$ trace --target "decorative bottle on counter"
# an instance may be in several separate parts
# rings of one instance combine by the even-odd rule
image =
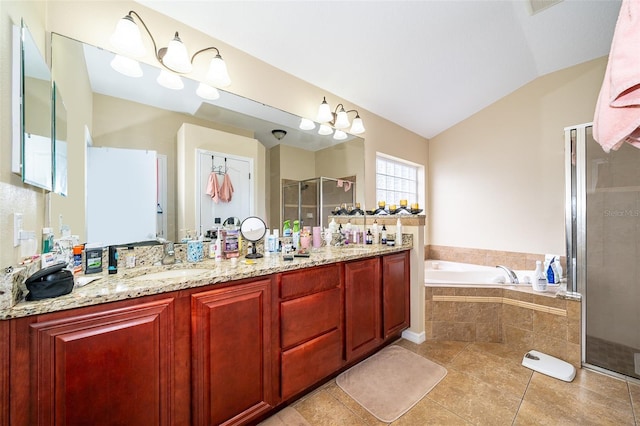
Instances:
[[[381,239],[380,243],[384,245],[388,244],[387,243],[387,233],[386,226],[383,224],[381,232]]]
[[[370,229],[367,230],[366,239],[366,243],[367,245],[371,245],[373,242],[373,236]]]

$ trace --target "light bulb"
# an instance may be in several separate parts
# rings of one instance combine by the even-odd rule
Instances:
[[[134,21],[131,15],[127,15],[119,20],[113,33],[110,38],[110,43],[115,47],[118,52],[128,56],[137,57],[145,56],[146,50],[142,42],[141,34],[137,25]]]
[[[118,72],[126,76],[131,77],[137,78],[142,76],[143,72],[138,61],[121,55],[116,54],[113,59],[110,63],[111,67]]]
[[[329,104],[326,102],[326,98],[323,98],[323,100],[319,107],[317,117],[317,121],[321,123],[333,121],[333,115],[330,108]]]
[[[174,90],[181,90],[184,86],[182,79],[177,75],[170,72],[166,70],[161,70],[159,75],[157,79],[158,84],[166,88]]]
[[[183,73],[188,73],[192,71],[192,65],[189,59],[189,55],[185,46],[182,42],[177,32],[176,32],[173,40],[170,41],[164,55],[161,59],[163,64],[174,72]]]
[[[350,125],[346,111],[342,107],[341,110],[337,113],[336,120],[334,126],[338,129],[343,129],[349,127]]]
[[[196,90],[196,94],[202,98],[208,100],[216,100],[220,98],[220,94],[217,89],[207,84],[201,82]]]
[[[207,82],[211,85],[215,87],[220,87],[220,88],[229,86],[231,84],[231,80],[227,70],[226,64],[218,53],[211,61],[208,72],[206,78]]]
[[[350,133],[357,135],[365,132],[365,130],[362,119],[358,116],[356,116],[352,122],[352,126],[350,130]]]
[[[336,130],[333,136],[334,139],[337,140],[342,140],[347,139],[347,135],[344,131],[340,130]]]
[[[330,135],[333,133],[333,129],[329,126],[325,124],[321,124],[318,131],[318,134],[323,135]]]
[[[311,130],[315,129],[315,124],[312,120],[305,118],[301,118],[300,125],[299,123],[299,128],[303,130]]]

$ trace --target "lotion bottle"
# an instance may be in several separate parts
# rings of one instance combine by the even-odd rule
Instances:
[[[215,244],[215,261],[217,262],[222,261],[223,256],[222,253],[222,244],[221,233],[221,229],[218,229],[217,234],[217,236]]]
[[[545,274],[543,270],[542,261],[536,261],[536,268],[534,273],[533,284],[533,290],[537,291],[542,292],[546,291],[547,287],[547,279]]]

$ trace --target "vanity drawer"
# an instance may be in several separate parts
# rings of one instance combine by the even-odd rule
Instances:
[[[281,324],[281,347],[285,349],[313,338],[333,329],[340,328],[342,321],[342,303],[341,298],[342,294],[341,287],[282,302],[280,306]]]
[[[296,271],[282,274],[280,286],[280,299],[287,299],[339,287],[341,286],[341,279],[340,266],[337,264]]]
[[[282,388],[282,398],[285,400],[335,372],[342,367],[342,330],[334,330],[282,353]]]

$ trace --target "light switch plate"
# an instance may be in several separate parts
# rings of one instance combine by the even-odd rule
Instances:
[[[13,226],[14,230],[13,235],[13,246],[16,247],[20,245],[20,234],[22,230],[23,226],[23,217],[22,213],[13,213]]]

